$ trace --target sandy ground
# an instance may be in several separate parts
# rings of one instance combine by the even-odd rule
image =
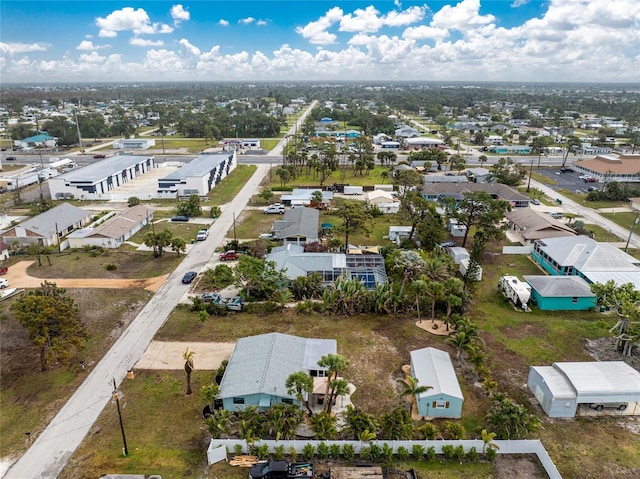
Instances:
[[[100,278],[46,279],[50,282],[55,282],[58,287],[65,288],[105,288],[109,289],[144,288],[155,293],[166,280],[169,274],[152,278],[142,279],[108,279]],[[45,279],[29,276],[26,270],[33,262],[25,261],[21,261],[10,267],[4,278],[8,279],[10,288],[39,288]]]
[[[449,326],[449,330],[447,332],[446,322],[439,320],[423,319],[420,321],[416,321],[415,325],[419,328],[424,330],[434,335],[443,336],[447,336],[452,334],[455,330],[450,322]]]
[[[236,343],[194,342],[170,342],[152,341],[140,360],[133,369],[166,370],[180,370],[184,368],[185,362],[183,358],[183,353],[187,348],[194,353],[193,360],[196,370],[216,370],[225,359],[229,359]]]

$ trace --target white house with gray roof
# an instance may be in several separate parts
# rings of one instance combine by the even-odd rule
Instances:
[[[203,196],[207,194],[229,174],[237,166],[235,150],[221,154],[202,154],[180,168],[165,177],[158,180],[158,187],[157,191],[158,197],[174,198],[177,196],[187,196],[196,195]]]
[[[536,241],[532,255],[533,259],[551,275],[576,275],[581,277],[589,283],[605,283],[610,280],[619,285],[630,283],[634,284],[634,289],[640,290],[640,261],[609,243],[601,243],[585,236],[566,236],[554,238],[548,238]]]
[[[319,233],[319,213],[318,209],[303,207],[302,206],[291,209],[285,211],[282,220],[276,220],[271,229],[273,239],[284,241],[285,244],[304,244],[318,241]]]
[[[56,177],[50,178],[48,182],[51,198],[59,200],[66,199],[107,200],[111,199],[111,191],[133,179],[150,171],[155,167],[155,160],[153,156],[139,156],[124,154],[120,154],[86,166],[72,170]]]
[[[30,218],[11,228],[0,233],[0,235],[5,243],[10,244],[16,241],[22,244],[35,244],[39,243],[43,246],[54,246],[58,244],[62,238],[77,228],[81,228],[91,221],[91,213],[68,203],[63,203],[51,209],[34,217]]]
[[[220,389],[217,399],[222,400],[223,408],[230,411],[244,410],[247,406],[257,406],[261,412],[278,403],[300,404],[295,396],[288,393],[285,384],[289,375],[295,372],[303,371],[314,377],[326,377],[326,369],[317,365],[322,356],[337,353],[337,341],[332,339],[305,338],[278,333],[270,333],[238,339],[220,385]]]
[[[462,412],[462,407],[464,399],[449,353],[432,347],[410,351],[412,376],[418,381],[418,386],[429,386],[429,390],[416,395],[419,415],[425,417],[461,418]]]
[[[84,228],[73,232],[68,236],[69,246],[72,248],[81,248],[85,246],[96,246],[106,248],[117,248],[152,221],[153,217],[153,212],[143,205],[136,205],[120,213],[93,227]]]
[[[320,189],[293,189],[291,194],[281,195],[281,200],[284,205],[295,207],[298,206],[309,206],[311,203],[313,194],[317,191],[322,193],[322,204],[318,206],[326,208],[330,204],[333,199],[333,192],[329,191],[324,191]]]

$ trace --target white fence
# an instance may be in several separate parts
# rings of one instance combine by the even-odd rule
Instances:
[[[477,452],[482,452],[484,445],[483,440],[467,440],[403,441],[372,441],[368,442],[354,441],[336,441],[294,440],[284,441],[262,440],[252,444],[253,447],[268,445],[270,453],[274,453],[276,448],[282,445],[287,453],[293,446],[299,454],[307,444],[312,444],[316,450],[320,443],[330,446],[334,444],[340,445],[341,449],[346,444],[352,445],[356,454],[359,454],[362,447],[368,447],[376,443],[381,449],[385,443],[396,453],[399,447],[404,447],[411,453],[414,445],[418,444],[423,446],[426,450],[430,447],[434,447],[436,454],[441,454],[443,445],[451,445],[455,447],[462,445],[466,453],[475,446]],[[539,440],[496,440],[491,442],[499,447],[497,454],[536,454],[550,479],[562,479],[561,475],[542,444]],[[236,445],[241,445],[243,454],[249,452],[249,447],[246,441],[238,439],[212,439],[207,452],[209,465],[226,458],[226,454],[221,454],[223,446],[227,451],[234,452]]]
[[[518,254],[523,255],[527,255],[532,253],[534,247],[532,246],[504,246],[502,250],[502,254],[507,255],[513,255]]]

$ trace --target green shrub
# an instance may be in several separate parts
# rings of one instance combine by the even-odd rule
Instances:
[[[105,265],[105,270],[108,271],[116,271],[117,269],[117,265],[113,264],[109,264]]]
[[[425,449],[423,445],[419,444],[414,444],[412,448],[412,454],[414,458],[414,459],[419,461],[424,459]]]
[[[402,461],[406,461],[409,457],[409,453],[408,449],[403,446],[399,446],[397,450],[397,455],[398,459]]]
[[[426,423],[418,429],[424,439],[430,440],[434,440],[439,433],[437,426],[431,423]]]
[[[289,449],[289,453],[290,459],[292,462],[296,462],[298,454],[296,448],[293,446],[292,445]]]
[[[464,428],[461,423],[457,422],[447,421],[446,424],[446,431],[449,438],[456,440],[460,439],[464,439],[465,434]]]
[[[434,461],[436,457],[436,451],[434,446],[430,446],[427,450],[425,454],[425,459],[428,461]]]
[[[304,446],[302,453],[303,457],[305,461],[309,461],[314,457],[315,453],[315,448],[312,444],[308,443]]]
[[[370,447],[369,456],[370,460],[374,461],[380,458],[382,454],[382,450],[378,444],[372,444]]]
[[[442,449],[442,453],[446,460],[451,460],[453,459],[455,455],[455,451],[453,446],[451,445],[443,445]]]
[[[351,444],[344,444],[342,447],[342,454],[347,461],[352,461],[355,457],[355,450],[353,445]]]
[[[475,447],[471,447],[467,453],[467,459],[472,462],[474,462],[478,460],[479,455]]]
[[[274,448],[274,457],[276,460],[280,460],[284,459],[285,453],[285,446],[283,445],[279,445]]]
[[[333,459],[337,459],[340,457],[341,453],[341,448],[339,444],[331,444],[329,447],[329,456]]]
[[[497,453],[496,449],[492,447],[487,447],[485,454],[486,459],[491,462],[492,462],[496,459]]]
[[[454,448],[454,458],[459,461],[461,461],[465,458],[466,454],[463,446],[459,445]]]
[[[382,456],[388,461],[392,460],[393,454],[393,448],[386,443],[384,443],[382,449]]]
[[[316,454],[319,459],[325,459],[328,457],[329,453],[329,447],[324,442],[320,442],[317,447]]]
[[[255,454],[260,460],[264,460],[268,458],[269,456],[269,445],[267,444],[263,444],[255,447]]]
[[[234,455],[243,455],[243,448],[241,444],[236,444],[234,447]]]
[[[362,461],[366,461],[371,460],[370,453],[370,447],[364,446],[362,446],[360,452],[360,460]]]

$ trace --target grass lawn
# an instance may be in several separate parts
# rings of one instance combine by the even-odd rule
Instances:
[[[638,215],[636,212],[621,212],[611,213],[599,212],[600,215],[629,230],[633,227],[635,228],[634,223]]]
[[[273,149],[278,144],[279,140],[280,139],[274,139],[268,138],[270,139],[261,139],[261,146],[263,150],[267,150],[269,151]]]
[[[591,224],[586,224],[586,230],[592,232],[596,241],[605,242],[617,242],[626,241],[626,238],[621,238],[604,228],[599,225]]]
[[[548,185],[556,185],[557,181],[547,176],[541,174],[534,171],[531,175],[531,178],[543,184]]]
[[[323,185],[330,185],[334,183],[345,183],[354,186],[372,186],[376,184],[390,184],[389,176],[384,177],[383,172],[389,175],[389,168],[377,165],[368,175],[365,171],[364,175],[355,175],[352,167],[341,167],[339,171],[335,171],[325,178]],[[284,186],[295,188],[302,186],[315,185],[320,185],[321,176],[315,172],[308,173],[306,167],[295,178],[287,182]],[[270,185],[274,191],[283,186],[279,178],[274,172]]]
[[[227,203],[233,199],[256,171],[256,167],[253,165],[238,165],[234,170],[217,185],[214,189],[209,192],[208,196],[210,205],[221,205]]]
[[[609,208],[614,208],[627,207],[629,206],[628,202],[616,201],[586,201],[587,194],[579,194],[569,190],[565,189],[559,189],[558,193],[573,200],[578,203],[590,208],[594,209]]]

